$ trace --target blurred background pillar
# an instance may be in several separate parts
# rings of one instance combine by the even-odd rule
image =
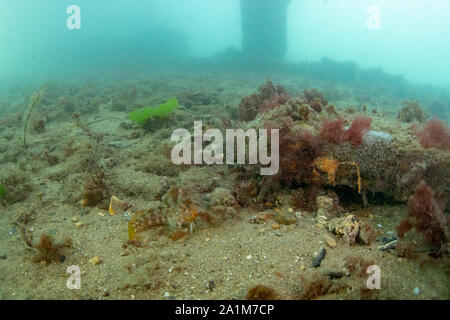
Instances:
[[[242,42],[243,54],[250,58],[271,59],[283,59],[287,49],[287,8],[290,0],[241,0],[242,38]]]

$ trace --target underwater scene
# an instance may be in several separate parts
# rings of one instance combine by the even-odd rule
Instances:
[[[450,2],[443,0],[95,0],[1,0],[0,5],[0,300],[448,300],[450,296],[449,225],[450,189]]]

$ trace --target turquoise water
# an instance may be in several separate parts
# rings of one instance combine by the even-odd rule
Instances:
[[[245,33],[242,29],[240,0],[218,0],[214,1],[192,0],[123,0],[69,1],[49,0],[37,2],[26,0],[3,0],[0,5],[0,57],[2,81],[42,79],[68,76],[98,69],[141,67],[145,65],[159,66],[167,60],[178,62],[186,58],[211,57],[229,47],[242,50]],[[294,62],[315,62],[325,57],[340,61],[351,61],[363,68],[381,68],[387,73],[400,75],[415,83],[449,87],[450,49],[448,38],[450,6],[445,0],[390,1],[386,0],[369,1],[345,0],[316,1],[310,0],[291,0],[282,12],[270,7],[271,12],[258,27],[261,33],[266,33],[282,20],[286,19],[285,42],[276,42],[277,36],[267,38],[269,43],[262,43],[259,55],[275,46],[287,46],[280,56]],[[70,15],[65,12],[73,4],[80,7],[81,29],[68,30],[66,23]]]

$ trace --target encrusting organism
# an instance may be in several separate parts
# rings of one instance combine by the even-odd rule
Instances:
[[[354,167],[356,171],[357,175],[357,187],[358,193],[361,193],[361,179],[360,170],[358,164],[355,162],[349,161],[351,162],[339,162],[332,158],[317,158],[314,162],[314,166],[313,173],[316,180],[320,176],[320,172],[326,173],[327,177],[327,183],[333,186],[337,185],[336,184],[336,175],[338,171],[340,166],[348,165]]]

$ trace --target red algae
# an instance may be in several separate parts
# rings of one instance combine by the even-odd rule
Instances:
[[[359,116],[354,119],[349,129],[345,130],[344,127],[344,119],[340,118],[335,120],[327,120],[322,123],[319,133],[319,137],[324,140],[330,143],[338,145],[346,142],[350,142],[354,146],[359,146],[362,142],[363,135],[370,130],[371,122],[372,122],[371,118],[364,116]]]
[[[435,118],[425,123],[423,127],[423,130],[418,133],[419,140],[422,147],[426,149],[431,148],[436,148],[442,150],[450,150],[450,128],[439,120]]]

